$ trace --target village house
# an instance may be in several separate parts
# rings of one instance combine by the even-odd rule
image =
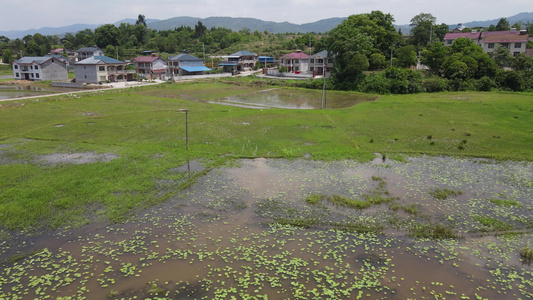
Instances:
[[[224,57],[224,62],[218,65],[223,67],[224,72],[230,72],[247,70],[251,70],[255,65],[258,59],[258,55],[254,53],[247,51],[239,51]]]
[[[526,30],[517,30],[513,28],[509,31],[488,31],[478,32],[474,30],[470,33],[464,33],[460,32],[456,33],[447,33],[444,38],[444,46],[450,46],[459,38],[469,38],[477,45],[481,46],[486,54],[494,52],[497,47],[504,47],[508,49],[513,56],[517,56],[522,53],[526,53],[526,47],[529,37]]]
[[[509,31],[497,31],[489,32],[491,31],[482,32],[482,40],[481,44],[483,51],[490,54],[490,53],[494,52],[497,47],[503,47],[508,49],[513,56],[517,56],[522,53],[525,53],[527,44],[529,37],[526,30],[517,30],[513,28]]]
[[[93,56],[74,64],[75,80],[79,83],[96,83],[105,82],[130,81],[134,80],[134,76],[135,70],[126,70],[127,63],[105,56]]]
[[[280,58],[280,68],[285,67],[288,72],[297,74],[306,73],[309,71],[309,55],[305,54],[299,50],[298,51],[284,55]]]
[[[333,63],[328,61],[328,54],[327,50],[324,50],[320,52],[310,56],[309,59],[309,72],[313,74],[313,77],[318,76],[324,76],[329,77],[331,76],[331,72],[333,68]]]
[[[186,53],[184,53],[176,56],[167,58],[168,73],[170,77],[178,76],[197,75],[202,75],[206,71],[211,71],[211,69],[206,67],[201,59],[190,55]]]
[[[447,33],[444,38],[444,45],[446,46],[450,46],[459,38],[468,38],[472,40],[476,45],[480,45],[481,37],[481,32],[476,32],[478,31],[474,30],[471,32],[455,32]]]
[[[96,47],[84,47],[79,49],[75,51],[75,57],[74,62],[78,62],[91,57],[94,56],[104,56],[104,51],[99,48],[95,46]]]
[[[39,81],[64,80],[68,79],[67,60],[61,57],[53,56],[46,56],[42,57],[23,57],[20,59],[13,62],[12,67],[14,76],[16,80],[28,80]]]
[[[167,69],[167,65],[165,61],[154,54],[150,56],[142,56],[132,59],[132,63],[134,63],[136,67],[136,71],[139,76],[146,78],[155,79],[153,78],[163,79],[162,76],[166,75]]]

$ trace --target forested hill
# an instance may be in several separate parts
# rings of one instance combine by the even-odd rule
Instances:
[[[332,18],[320,20],[315,22],[302,24],[300,25],[287,22],[280,22],[264,21],[259,19],[249,18],[215,17],[204,18],[190,17],[176,17],[164,20],[147,19],[147,27],[156,30],[172,30],[179,27],[184,26],[193,28],[200,22],[208,28],[218,27],[230,29],[234,31],[238,31],[246,28],[253,32],[257,30],[260,32],[268,31],[271,33],[310,33],[308,32],[322,33],[331,30],[347,18]],[[33,35],[37,33],[44,35],[57,35],[62,37],[67,33],[74,33],[87,29],[94,30],[103,24],[75,24],[67,26],[54,28],[46,27],[38,29],[5,31],[0,31],[0,36],[5,36],[11,39],[22,38],[27,35]],[[127,23],[134,24],[137,19],[126,19],[113,23],[116,27],[123,23]]]
[[[170,19],[149,23],[147,27],[157,30],[170,30],[182,26],[188,26],[192,28],[200,22],[208,28],[217,27],[226,28],[237,31],[247,28],[251,31],[268,31],[272,33],[286,33],[290,32],[297,33],[305,33],[312,32],[319,33],[331,30],[347,18],[330,18],[300,25],[287,22],[277,23],[279,22],[265,21],[253,18],[212,17],[201,19],[203,18],[185,17],[176,17]]]

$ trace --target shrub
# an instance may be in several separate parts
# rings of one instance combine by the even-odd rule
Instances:
[[[428,93],[435,92],[441,92],[446,90],[447,88],[447,83],[445,79],[438,77],[430,77],[422,79],[421,85],[424,92],[430,92]]]
[[[372,73],[365,78],[361,85],[361,91],[367,93],[372,93],[385,94],[390,93],[390,80],[385,77],[383,73]]]
[[[486,76],[483,77],[477,81],[477,90],[480,91],[490,91],[494,86],[494,80]]]

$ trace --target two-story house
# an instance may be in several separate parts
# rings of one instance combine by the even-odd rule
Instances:
[[[53,80],[64,80],[68,79],[67,63],[68,64],[66,59],[62,57],[52,56],[46,56],[42,57],[23,57],[20,59],[13,62],[12,67],[14,76],[16,80],[48,81]]]
[[[299,74],[301,73],[305,73],[309,71],[309,55],[305,54],[299,50],[298,51],[284,55],[280,59],[280,67],[286,67],[288,72]]]
[[[154,54],[150,56],[142,56],[132,59],[132,63],[134,63],[136,67],[137,74],[140,76],[145,78],[150,77],[150,79],[157,78],[162,79],[163,75],[165,75],[167,71],[167,65],[165,61]]]
[[[204,64],[202,60],[196,57],[190,55],[186,53],[184,53],[176,56],[167,58],[168,73],[170,77],[177,76],[198,75],[202,75],[206,71],[211,71],[211,69],[204,66]]]
[[[477,45],[481,46],[485,53],[491,53],[498,47],[504,47],[508,49],[513,56],[517,56],[521,53],[526,53],[526,47],[529,37],[526,30],[517,30],[513,28],[509,31],[488,31],[478,32],[474,31],[470,33],[447,33],[444,38],[444,46],[450,46],[459,38],[470,38]]]
[[[224,62],[219,64],[219,66],[222,66],[225,72],[242,71],[248,69],[252,69],[255,65],[258,59],[258,55],[254,53],[245,50],[243,51],[239,51],[224,57]]]
[[[459,38],[468,38],[472,40],[476,45],[480,45],[481,39],[481,32],[476,32],[478,31],[474,30],[471,32],[456,32],[446,33],[444,39],[444,45],[446,46],[450,46]]]
[[[81,83],[94,83],[105,82],[130,81],[134,80],[134,76],[135,70],[126,70],[127,63],[105,56],[92,56],[74,64],[74,69],[76,82]]]
[[[329,77],[331,76],[331,72],[333,68],[333,63],[328,60],[328,54],[327,50],[324,50],[315,54],[314,54],[309,57],[309,72],[313,74],[313,76],[324,76]]]
[[[509,31],[490,31],[482,32],[482,40],[481,45],[484,52],[489,53],[493,52],[498,47],[503,47],[508,49],[511,55],[515,56],[515,57],[522,53],[525,53],[528,40],[529,37],[526,30],[517,30],[513,28]]]
[[[104,51],[99,48],[95,46],[96,47],[83,47],[75,51],[75,62],[78,62],[93,56],[104,56]]]

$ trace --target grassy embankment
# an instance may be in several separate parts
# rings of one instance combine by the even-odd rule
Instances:
[[[454,155],[517,160],[533,160],[533,95],[496,93],[446,93],[380,97],[378,101],[362,104],[348,109],[320,110],[251,109],[197,102],[183,99],[209,100],[228,95],[254,91],[253,87],[208,82],[167,85],[48,98],[1,103],[0,116],[0,227],[10,230],[21,229],[31,230],[83,225],[98,220],[121,221],[137,208],[146,207],[167,199],[191,182],[185,174],[171,170],[186,163],[187,159],[202,159],[205,164],[215,166],[235,157],[273,157],[294,158],[309,155],[314,159],[371,159],[375,153],[400,158],[402,154]],[[50,163],[42,155],[56,153],[77,153],[81,156],[88,152],[114,154],[120,157],[110,161],[84,164]],[[185,115],[177,109],[189,109],[189,151],[185,151]],[[329,99],[333,99],[335,92],[328,92]]]

